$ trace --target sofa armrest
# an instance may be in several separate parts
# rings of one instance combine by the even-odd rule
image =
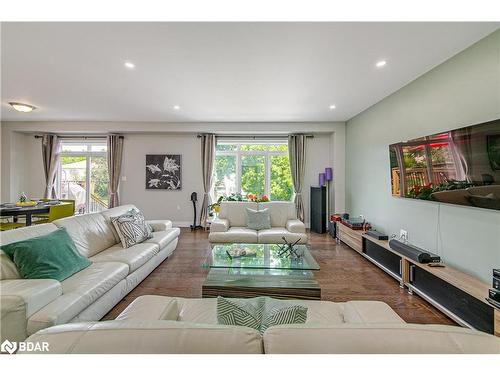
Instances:
[[[0,295],[0,318],[1,322],[0,327],[0,341],[8,340],[17,342],[24,341],[27,336],[27,327],[26,304],[22,297],[18,296],[4,295]]]
[[[150,225],[153,229],[154,232],[158,232],[167,230],[172,228],[172,222],[169,220],[146,220],[146,223]]]
[[[210,227],[210,231],[213,232],[225,232],[229,230],[229,222],[227,219],[215,218],[211,223]]]
[[[306,231],[305,224],[301,221],[297,219],[290,219],[292,220],[288,220],[286,224],[286,228],[289,232],[294,233],[305,233]]]

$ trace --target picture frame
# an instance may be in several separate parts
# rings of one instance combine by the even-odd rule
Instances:
[[[147,154],[145,168],[146,168],[145,181],[145,186],[147,190],[168,190],[177,191],[182,189],[182,156],[179,154]]]

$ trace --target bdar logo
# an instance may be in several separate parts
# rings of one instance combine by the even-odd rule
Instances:
[[[6,353],[12,354],[16,351],[17,347],[17,343],[15,342],[10,342],[9,340],[5,340],[0,346],[0,351]]]

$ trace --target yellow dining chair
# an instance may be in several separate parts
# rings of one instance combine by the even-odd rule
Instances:
[[[73,216],[74,214],[74,201],[72,202],[64,202],[60,204],[54,205],[49,207],[49,211],[47,219],[42,219],[34,221],[33,220],[33,224],[39,224],[51,222],[58,219],[66,217]]]
[[[53,221],[49,219],[50,212],[49,208],[49,213],[36,214],[32,214],[33,224],[38,223],[45,223],[51,221]],[[62,217],[70,216],[74,215],[75,209],[75,200],[67,199],[58,199],[59,201],[63,203],[67,203],[72,205],[72,213],[73,214],[64,216]],[[52,200],[53,199],[42,198],[44,199],[39,199],[44,202],[48,202]],[[50,208],[55,207],[56,206],[50,206]],[[56,218],[57,219],[52,219],[54,220],[58,219]]]
[[[1,222],[0,220],[0,231],[4,231],[18,228],[26,226],[23,224],[25,223],[11,222],[10,220],[4,221],[4,219],[3,218]]]

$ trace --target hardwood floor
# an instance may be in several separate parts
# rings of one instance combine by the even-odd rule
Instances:
[[[406,290],[401,289],[396,281],[353,250],[342,244],[338,245],[327,233],[323,235],[311,233],[310,238],[311,252],[322,269],[315,272],[316,278],[322,289],[322,299],[338,302],[352,300],[377,300],[386,302],[406,321],[410,323],[455,324],[451,320],[418,296],[408,294]],[[182,229],[177,248],[171,257],[166,260],[106,315],[102,320],[113,319],[131,302],[138,296],[148,294],[187,297],[201,297],[201,287],[208,271],[201,266],[210,251],[210,246],[208,240],[208,232],[199,231],[191,232],[187,229]]]

